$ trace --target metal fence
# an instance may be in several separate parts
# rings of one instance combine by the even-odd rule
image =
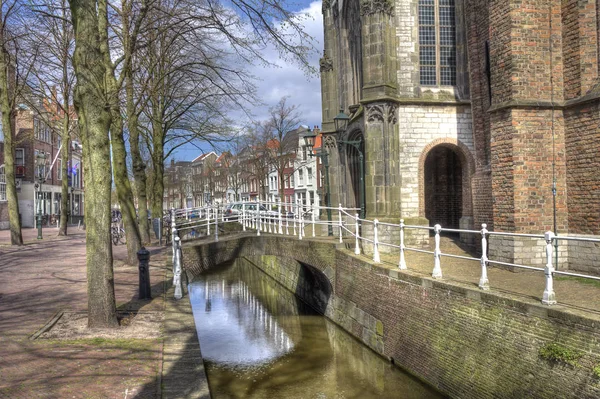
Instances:
[[[170,213],[174,273],[175,297],[181,299],[181,240],[213,236],[215,241],[219,241],[219,231],[228,223],[240,223],[243,232],[253,233],[259,236],[263,233],[293,236],[302,241],[308,235],[313,237],[324,235],[324,232],[335,232],[335,239],[342,243],[349,240],[354,241],[354,254],[361,255],[361,247],[370,246],[373,262],[381,263],[380,248],[385,247],[398,254],[398,269],[407,271],[406,252],[411,251],[432,255],[432,278],[441,279],[443,275],[442,266],[442,257],[457,258],[469,261],[477,261],[480,265],[480,277],[478,286],[482,290],[489,290],[488,265],[497,265],[542,272],[545,276],[545,285],[541,300],[543,304],[552,305],[557,303],[553,285],[553,275],[561,275],[600,280],[598,276],[556,270],[552,259],[561,242],[578,241],[600,244],[600,239],[562,236],[557,236],[549,230],[543,234],[523,234],[488,231],[486,224],[482,224],[480,230],[472,230],[444,228],[437,223],[434,227],[413,225],[406,225],[402,219],[396,224],[360,218],[356,208],[345,208],[340,204],[338,208],[316,207],[287,203],[253,202],[244,202],[241,207],[241,213],[228,215],[225,208],[221,206],[181,209],[172,209]],[[495,237],[527,238],[541,241],[544,245],[539,245],[540,266],[505,262],[488,258],[489,252],[489,239]],[[440,248],[440,238],[443,233],[458,233],[462,236],[471,235],[481,240],[481,257],[474,257],[443,253]],[[434,243],[433,251],[421,248],[410,247],[405,244],[405,238],[408,231],[418,232],[433,235]],[[382,227],[396,231],[399,238],[397,242],[380,240],[379,231]],[[332,220],[325,220],[315,217],[317,213],[325,215],[329,209],[333,215]],[[270,212],[249,209],[261,209],[260,204]],[[369,238],[364,232],[369,226]],[[289,209],[295,210],[290,215]],[[600,259],[600,254],[596,255]]]

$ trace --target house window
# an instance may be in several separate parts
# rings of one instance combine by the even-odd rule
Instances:
[[[15,150],[15,166],[24,166],[25,164],[25,153],[23,148],[18,148],[16,149]]]
[[[307,180],[307,184],[312,184],[313,176],[312,168],[307,168],[307,172],[308,176]]]
[[[58,166],[57,173],[57,178],[58,180],[62,180],[62,160],[60,159],[58,159],[57,168]]]
[[[48,125],[42,121],[36,118],[35,120],[34,118],[34,135],[37,140],[47,143],[51,143],[51,133],[50,129]]]
[[[49,159],[50,154],[46,153],[42,151],[35,150],[34,153],[34,159],[37,163],[37,160],[38,154],[43,155],[45,155],[46,159],[46,163],[42,166],[35,165],[35,177],[37,178],[41,177],[44,179],[46,178],[47,170],[47,163]]]
[[[304,183],[304,170],[302,169],[301,168],[298,172],[298,182],[299,186],[302,186]]]
[[[291,175],[290,178],[291,179],[290,183],[290,187],[293,188],[294,188],[294,175]]]
[[[1,164],[0,169],[0,202],[2,202],[7,201],[6,188],[6,183],[5,166]]]
[[[456,36],[455,5],[454,0],[419,0],[419,49],[420,71],[420,84],[429,86],[444,85],[456,85]]]

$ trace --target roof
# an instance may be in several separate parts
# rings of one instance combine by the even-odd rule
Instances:
[[[202,154],[191,161],[192,162],[197,162],[205,160],[209,155],[214,154],[216,158],[217,154],[213,151],[210,151],[212,152]]]

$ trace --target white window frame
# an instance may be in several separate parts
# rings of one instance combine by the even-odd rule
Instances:
[[[7,200],[6,182],[5,165],[3,164],[1,165],[0,166],[0,202],[6,202]]]
[[[23,148],[16,148],[15,151],[15,166],[25,166],[25,149]],[[21,158],[22,162],[20,163],[18,162],[19,158],[16,154],[20,153],[22,154]]]

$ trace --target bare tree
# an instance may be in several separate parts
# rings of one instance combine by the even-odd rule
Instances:
[[[83,147],[83,158],[86,195],[85,217],[86,223],[86,255],[88,286],[88,327],[118,327],[114,289],[114,278],[111,239],[110,235],[111,213],[111,177],[109,131],[112,124],[110,91],[106,84],[106,64],[98,61],[103,59],[97,2],[94,0],[70,0],[70,5],[76,45],[73,58],[73,63],[77,79],[74,100],[80,123],[80,130]]]
[[[136,46],[137,50],[116,60],[111,59],[111,40],[123,35],[123,30],[109,29],[109,10],[116,6],[104,0],[69,0],[76,44],[73,63],[77,78],[74,101],[79,117],[83,149],[87,200],[86,207],[89,316],[88,326],[116,326],[110,235],[110,157],[109,130],[113,139],[122,131],[121,114],[118,110],[119,89],[127,74],[116,77],[116,69],[130,64],[141,91],[137,96],[144,111],[136,128],[142,127],[145,134],[143,140],[149,151],[155,176],[149,179],[153,185],[153,214],[158,217],[162,212],[164,160],[176,146],[199,139],[210,140],[220,137],[227,122],[226,111],[233,105],[253,100],[251,78],[243,72],[244,61],[266,61],[260,52],[269,43],[275,44],[280,51],[306,66],[312,45],[295,15],[278,0],[232,0],[227,7],[215,1],[161,0],[146,8],[151,17],[138,24],[123,23],[123,26],[139,26],[139,31],[144,33],[144,44]],[[113,141],[113,152],[115,173],[126,165],[121,154],[114,151],[122,143]],[[137,192],[144,192],[140,182]]]
[[[6,182],[6,192],[8,205],[11,240],[11,245],[23,245],[21,230],[15,175],[14,111],[17,100],[22,94],[26,86],[27,79],[36,54],[35,45],[28,42],[27,36],[23,29],[28,11],[18,0],[10,1],[0,0],[0,108],[2,115],[2,133],[4,144],[4,166]],[[29,45],[31,51],[23,51]]]
[[[265,129],[266,139],[272,141],[276,141],[280,144],[269,148],[269,156],[272,170],[276,171],[278,176],[280,193],[280,198],[283,198],[283,194],[284,170],[290,159],[295,159],[298,145],[298,135],[295,130],[300,122],[300,117],[297,105],[287,105],[287,97],[283,97],[277,104],[269,109],[269,118],[265,124]]]
[[[71,141],[76,131],[75,115],[72,106],[72,96],[75,77],[72,66],[72,56],[74,49],[74,37],[67,0],[44,0],[44,2],[31,6],[35,14],[35,23],[30,24],[28,28],[29,38],[39,44],[40,49],[33,72],[35,79],[29,87],[36,98],[49,98],[49,101],[33,101],[30,105],[47,126],[51,128],[54,134],[61,138],[60,157],[63,161],[61,165],[61,176],[69,176],[68,161]],[[60,220],[59,235],[67,235],[68,211],[68,178],[63,178],[61,188],[61,215]]]

